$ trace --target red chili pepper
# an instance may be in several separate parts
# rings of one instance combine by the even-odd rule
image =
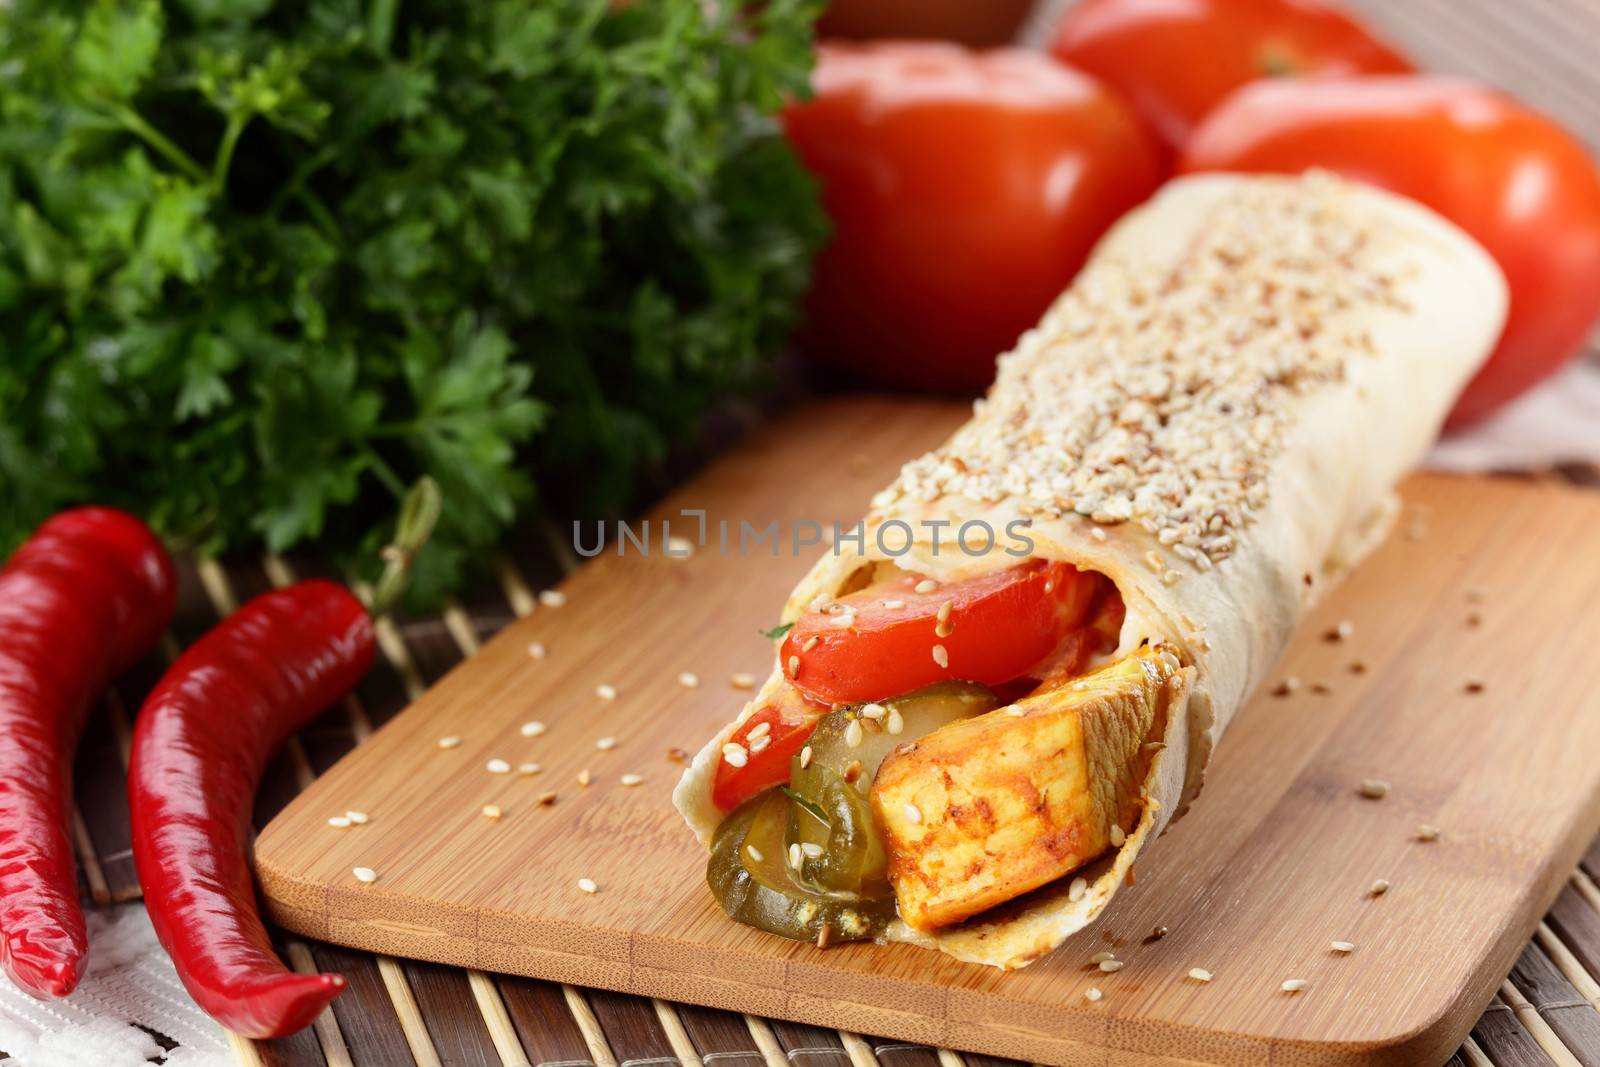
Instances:
[[[172,563],[158,538],[139,519],[111,508],[89,507],[62,512],[44,523],[0,571],[0,934],[0,961],[17,986],[40,998],[70,994],[82,975],[87,953],[86,931],[78,899],[69,830],[72,757],[91,702],[111,677],[132,665],[154,645],[172,617],[177,592]]]
[[[257,911],[247,850],[253,795],[271,752],[356,686],[375,655],[372,623],[360,602],[335,582],[312,580],[256,597],[202,637],[175,662],[146,700],[135,727],[128,780],[134,857],[150,917],[186,988],[202,1008],[228,1029],[251,1038],[278,1037],[306,1027],[346,983],[338,974],[302,975],[288,970],[277,957]]]

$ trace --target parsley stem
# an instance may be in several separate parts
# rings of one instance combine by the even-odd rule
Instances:
[[[106,106],[110,115],[194,180],[202,182],[208,181],[206,172],[192,157],[148,122],[132,108],[120,103],[107,103]]]
[[[226,182],[237,143],[243,131],[253,116],[248,113],[235,112],[230,114],[214,162],[209,182],[213,195],[219,195],[224,191]]]
[[[398,499],[404,500],[409,490],[393,469],[376,450],[369,446],[363,446],[361,450],[367,459],[379,481]]]

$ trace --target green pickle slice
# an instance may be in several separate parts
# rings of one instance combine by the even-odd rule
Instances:
[[[983,686],[952,681],[889,700],[840,708],[821,719],[810,741],[804,767],[799,755],[791,763],[791,790],[772,789],[742,804],[720,824],[714,839],[706,876],[714,895],[732,919],[795,940],[863,940],[879,935],[895,914],[895,900],[887,876],[887,856],[871,812],[867,791],[881,761],[895,745],[918,738],[952,721],[993,710],[1000,701]],[[799,870],[791,864],[791,845],[798,845]]]

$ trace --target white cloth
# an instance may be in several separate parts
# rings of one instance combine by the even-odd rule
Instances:
[[[91,909],[87,915],[91,949],[88,972],[72,996],[52,1003],[33,999],[0,975],[0,1050],[10,1055],[6,1067],[138,1067],[163,1057],[168,1067],[233,1067],[225,1033],[195,1005],[181,985],[171,962],[158,943],[142,903],[108,909]],[[176,1048],[167,1051],[142,1026],[178,1043]]]
[[[1591,359],[1571,366],[1478,425],[1439,441],[1428,457],[1427,465],[1436,469],[1463,472],[1543,468],[1567,462],[1600,463],[1600,362]]]

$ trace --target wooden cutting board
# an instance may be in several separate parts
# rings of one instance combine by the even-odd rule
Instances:
[[[705,508],[714,542],[686,559],[663,556],[657,524],[650,556],[609,550],[564,582],[565,605],[536,607],[296,798],[255,843],[268,911],[291,931],[363,949],[647,995],[1049,1063],[1402,1064],[1443,1062],[1488,1001],[1600,821],[1600,495],[1507,481],[1419,475],[1406,485],[1407,513],[1394,537],[1308,620],[1272,679],[1299,678],[1292,696],[1262,695],[1232,723],[1196,808],[1140,859],[1136,879],[1097,924],[1033,967],[1009,975],[906,946],[853,945],[821,951],[732,924],[703,883],[704,856],[668,801],[684,751],[693,752],[747,697],[729,684],[733,673],[767,674],[771,647],[760,635],[818,549],[718,553],[716,521],[769,523],[853,521],[903,460],[933,445],[966,416],[954,405],[858,398],[808,407],[766,430],[674,494],[651,517],[693,534],[680,509]],[[539,775],[491,774],[490,759],[541,764]],[[369,813],[370,823],[341,832],[325,821],[351,808]],[[1127,966],[1102,974],[1088,959],[1109,946]],[[1392,784],[1385,799],[1364,799],[1357,786],[1370,777]],[[1342,619],[1355,624],[1347,641],[1325,636]],[[1417,841],[1419,824],[1439,826],[1438,841]],[[523,737],[520,723],[547,723],[543,736]],[[358,865],[378,872],[370,885],[351,876]],[[1279,989],[1291,977],[1310,982],[1295,995]],[[1209,984],[1186,978],[1192,967],[1213,972]]]

